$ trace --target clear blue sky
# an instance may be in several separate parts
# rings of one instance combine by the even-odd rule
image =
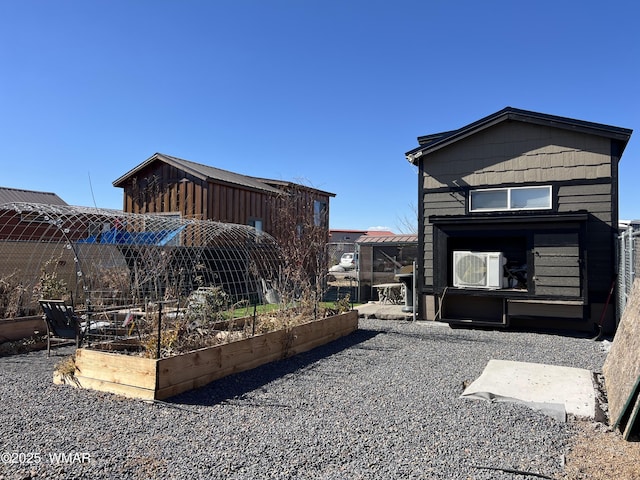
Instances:
[[[403,153],[417,146],[416,136],[458,128],[508,106],[635,129],[620,165],[620,218],[640,218],[640,5],[636,0],[602,2],[586,0],[499,1],[387,0],[99,0],[0,0],[0,186],[57,192],[69,204],[93,206],[91,184],[98,207],[122,208],[122,191],[113,187],[111,182],[157,151],[249,175],[304,182],[337,195],[331,202],[331,228],[342,229],[384,228],[403,231],[403,219],[412,217],[417,200],[417,170],[406,161]]]

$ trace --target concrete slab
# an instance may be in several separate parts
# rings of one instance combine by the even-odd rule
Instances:
[[[596,394],[592,371],[569,367],[491,359],[481,375],[465,389],[461,397],[494,401],[506,401],[523,403],[534,409],[539,410],[561,421],[566,421],[566,413],[594,419],[596,414]]]
[[[413,318],[411,312],[402,312],[403,305],[394,305],[382,304],[375,302],[370,302],[356,307],[360,317],[367,318],[373,318],[391,320],[410,320]]]

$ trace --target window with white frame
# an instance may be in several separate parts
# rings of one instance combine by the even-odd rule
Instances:
[[[469,212],[500,211],[523,210],[543,210],[552,208],[552,186],[531,186],[529,187],[513,187],[489,189],[475,190],[470,191],[469,202]]]

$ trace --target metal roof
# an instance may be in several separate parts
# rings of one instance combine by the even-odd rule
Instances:
[[[126,180],[133,176],[139,171],[156,161],[164,162],[205,181],[214,180],[224,183],[267,192],[277,194],[282,194],[286,192],[286,187],[297,185],[313,191],[335,197],[335,194],[328,192],[286,181],[268,179],[244,175],[172,156],[160,153],[156,153],[146,160],[113,182],[114,187],[124,187]]]
[[[315,192],[329,196],[334,197],[336,196],[336,194],[305,185],[287,181],[270,179],[266,178],[256,177],[249,177],[274,187],[283,187],[288,188],[293,186],[297,187],[301,187],[306,190]]]
[[[406,234],[404,235],[384,235],[374,236],[364,235],[359,238],[355,243],[362,244],[386,244],[409,243],[418,243],[418,236],[411,234]]]
[[[506,107],[506,108],[456,130],[418,137],[419,147],[411,150],[405,154],[407,159],[413,164],[417,164],[418,160],[422,155],[430,153],[504,121],[510,120],[531,123],[581,132],[606,137],[620,142],[621,148],[619,152],[621,156],[632,133],[630,129],[552,115]]]
[[[157,153],[152,156],[113,182],[114,187],[123,187],[126,180],[155,161],[160,161],[169,164],[194,176],[203,180],[215,180],[256,190],[260,190],[278,194],[284,193],[283,191],[273,187],[255,178],[202,164],[160,153]]]
[[[67,203],[57,195],[54,193],[4,187],[0,187],[0,204],[20,202],[45,204],[52,205],[67,205]]]

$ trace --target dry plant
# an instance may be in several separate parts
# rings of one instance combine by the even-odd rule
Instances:
[[[72,355],[62,360],[55,365],[55,372],[59,374],[63,378],[68,380],[72,380],[75,376],[76,367],[75,362],[75,355]]]
[[[298,184],[289,184],[285,193],[275,198],[272,214],[273,235],[279,245],[282,263],[275,282],[279,297],[284,308],[294,305],[301,307],[310,315],[314,313],[326,287],[326,277],[328,269],[327,247],[328,237],[328,206],[314,196],[314,189]]]
[[[49,299],[60,299],[67,300],[69,296],[69,292],[67,284],[65,280],[59,277],[54,267],[59,264],[61,257],[52,257],[42,266],[39,278],[33,290],[33,297],[36,301],[42,298]]]
[[[13,318],[19,316],[22,311],[24,296],[27,290],[27,289],[18,278],[17,270],[0,278],[0,318]]]

